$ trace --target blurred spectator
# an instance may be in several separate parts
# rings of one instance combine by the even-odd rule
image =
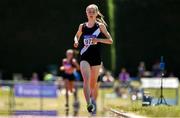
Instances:
[[[117,97],[126,98],[128,97],[128,89],[124,86],[120,86],[119,82],[117,79],[114,83],[114,92]]]
[[[139,64],[138,69],[138,77],[139,79],[143,77],[151,77],[152,76],[152,72],[151,71],[147,71],[146,68],[145,62],[141,61]]]
[[[120,88],[119,83],[119,81],[117,79],[114,83],[114,88],[113,86],[115,94],[119,97],[121,96]]]
[[[99,73],[98,82],[103,81],[103,76],[107,75],[106,74],[106,71],[103,65],[103,63],[101,63],[101,68],[100,66]]]
[[[24,80],[23,77],[22,73],[13,73],[13,80],[16,82]]]
[[[75,78],[75,81],[80,81],[81,79],[81,75],[79,71],[77,70],[76,69],[73,73]]]
[[[106,71],[106,72],[102,79],[103,82],[113,82],[114,81],[114,77],[112,75],[110,71]]]
[[[32,83],[37,84],[39,80],[39,79],[38,75],[35,71],[32,75],[31,79]]]
[[[139,64],[138,69],[138,77],[140,78],[145,76],[146,66],[145,68],[145,64],[142,60]]]
[[[120,73],[119,76],[119,81],[123,84],[127,84],[129,82],[130,76],[128,72],[127,73],[126,68],[122,68]]]
[[[160,62],[157,61],[152,67],[152,72],[154,77],[159,77],[161,73]]]

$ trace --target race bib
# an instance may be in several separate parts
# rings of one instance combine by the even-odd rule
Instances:
[[[87,49],[91,46],[89,45],[94,45],[92,43],[92,39],[98,37],[98,36],[100,33],[100,29],[99,28],[95,31],[94,31],[92,35],[84,35],[83,39],[84,37],[84,46],[81,50],[80,52],[81,56],[85,51],[86,53]]]
[[[84,35],[84,45],[87,46],[94,45],[92,43],[92,39],[97,37],[95,36],[97,35]]]

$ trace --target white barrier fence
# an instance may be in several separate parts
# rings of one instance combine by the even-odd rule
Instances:
[[[161,78],[156,77],[152,78],[141,78],[142,88],[145,89],[159,89],[160,92],[161,84],[162,81],[162,88],[165,89],[171,89],[175,90],[176,96],[175,95],[174,99],[167,99],[167,102],[171,103],[171,105],[175,105],[175,104],[177,105],[178,104],[179,96],[179,79],[175,77],[170,77],[164,78],[166,77]],[[157,100],[158,99],[154,99],[153,102],[155,103]]]

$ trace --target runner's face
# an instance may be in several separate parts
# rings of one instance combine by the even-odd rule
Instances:
[[[93,8],[88,8],[86,12],[88,20],[89,19],[90,20],[91,19],[92,20],[96,20],[97,15],[97,11]]]
[[[71,53],[67,53],[66,55],[68,59],[72,59],[73,58],[73,54]]]

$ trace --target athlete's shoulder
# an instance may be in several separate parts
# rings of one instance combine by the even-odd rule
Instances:
[[[99,21],[95,22],[100,26],[106,26],[101,22],[97,22]]]
[[[105,28],[107,26],[103,23],[99,22],[99,27],[101,28]]]
[[[84,23],[82,23],[78,26],[81,27],[82,27]]]
[[[65,58],[61,61],[66,62],[67,62],[67,59]]]
[[[97,23],[98,25],[101,30],[106,29],[106,27],[104,23],[98,22]]]
[[[78,26],[81,27],[82,27],[86,25],[86,22],[82,23]]]
[[[82,31],[85,25],[85,23],[81,23],[79,26],[79,30]]]
[[[101,31],[107,30],[106,29],[106,25],[104,23],[98,22],[99,27]]]
[[[76,63],[77,61],[74,57],[72,60],[73,63]]]

